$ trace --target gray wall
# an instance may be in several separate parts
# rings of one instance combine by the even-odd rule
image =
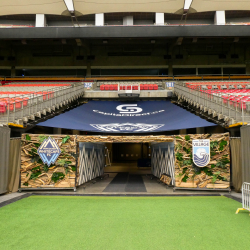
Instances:
[[[8,189],[8,184],[9,166],[9,152],[10,134],[10,129],[6,127],[0,127],[0,146],[1,144],[0,151],[0,194],[6,193]]]
[[[240,128],[241,134],[241,143],[242,161],[242,181],[250,183],[250,162],[249,158],[250,146],[250,126],[244,126]]]

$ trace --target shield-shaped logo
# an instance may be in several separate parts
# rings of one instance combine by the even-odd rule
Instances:
[[[163,126],[165,125],[163,124],[152,124],[134,123],[113,123],[109,124],[89,124],[100,131],[125,132],[139,132],[154,131],[158,129]]]
[[[49,166],[56,161],[58,157],[61,153],[61,151],[55,140],[53,138],[49,137],[48,139],[45,139],[38,149],[37,152],[42,160],[44,164],[46,164]]]
[[[93,83],[91,82],[85,82],[84,85],[85,88],[90,89],[91,88]]]
[[[194,140],[192,141],[193,157],[193,161],[196,166],[200,167],[204,167],[208,165],[210,161],[210,140],[208,139],[203,139],[205,140],[200,139],[198,140]]]

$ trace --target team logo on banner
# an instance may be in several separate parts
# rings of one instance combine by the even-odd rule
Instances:
[[[127,104],[123,105],[120,105],[115,108],[121,113],[124,114],[132,114],[139,113],[143,111],[142,108],[138,107],[137,108],[137,104]]]
[[[194,164],[198,166],[199,167],[203,167],[207,166],[210,161],[210,140],[208,139],[203,139],[205,140],[200,139],[198,140],[193,140],[192,142],[193,156],[193,160]]]
[[[140,132],[153,131],[158,129],[163,126],[165,125],[163,124],[153,124],[135,123],[113,123],[109,124],[89,124],[92,126],[97,129],[101,131],[120,132]]]
[[[84,85],[85,88],[90,89],[91,88],[93,83],[91,82],[85,82]]]
[[[61,151],[55,140],[53,138],[49,137],[48,139],[45,139],[38,149],[37,152],[41,159],[42,159],[43,163],[48,165],[49,166],[56,161],[58,157],[61,153]]]

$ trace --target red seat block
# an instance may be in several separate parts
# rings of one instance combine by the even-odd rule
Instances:
[[[6,113],[6,103],[2,101],[0,103],[0,113]]]
[[[154,90],[158,90],[158,85],[156,84],[154,84],[153,88]]]
[[[105,85],[104,88],[106,91],[110,89],[110,86],[109,85]]]
[[[148,88],[149,90],[153,90],[154,86],[153,84],[149,84]]]
[[[106,85],[102,85],[101,84],[100,89],[102,92],[104,90],[104,86]]]
[[[148,90],[149,87],[148,84],[144,84],[144,90]]]

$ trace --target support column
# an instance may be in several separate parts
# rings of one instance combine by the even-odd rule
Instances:
[[[104,26],[104,13],[98,13],[100,14],[95,14],[95,26]]]
[[[214,24],[217,25],[225,25],[226,23],[225,15],[225,11],[216,11],[215,13],[214,20]]]
[[[133,16],[126,16],[124,17],[123,18],[123,25],[128,26],[130,25],[133,26]]]
[[[62,134],[62,129],[60,128],[53,128],[53,134]]]
[[[164,25],[164,13],[155,13],[155,25]]]
[[[249,64],[250,60],[250,49],[248,46],[245,51],[245,55],[246,65],[246,74],[249,75],[250,75],[250,62]]]
[[[91,77],[91,62],[89,61],[88,60],[87,64],[86,77]]]
[[[174,65],[170,64],[168,66],[168,74],[169,76],[173,76],[173,66]]]
[[[35,27],[46,27],[47,23],[45,14],[36,14],[36,18]]]
[[[15,66],[12,66],[11,69],[11,77],[15,77],[16,75],[16,73]]]
[[[204,134],[205,132],[205,128],[203,127],[198,127],[200,128],[196,128],[196,134]]]
[[[246,74],[249,75],[250,75],[250,64],[247,64],[246,67]]]

